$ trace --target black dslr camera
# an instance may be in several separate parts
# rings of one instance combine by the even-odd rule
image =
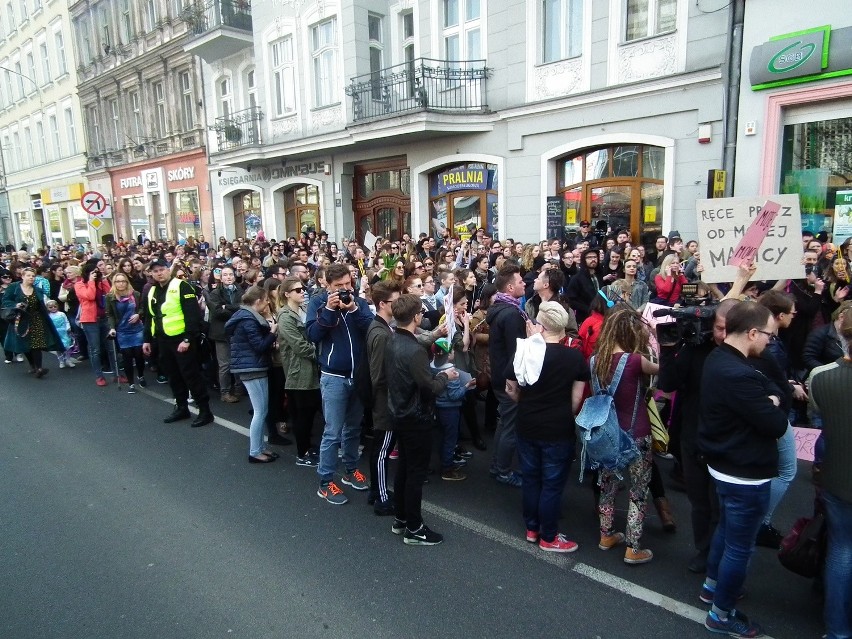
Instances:
[[[339,290],[338,294],[341,305],[348,306],[352,301],[352,291],[348,290]]]

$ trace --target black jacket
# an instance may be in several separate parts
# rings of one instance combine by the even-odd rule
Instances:
[[[228,341],[224,329],[226,323],[240,307],[242,296],[245,290],[237,284],[231,292],[225,286],[220,284],[209,293],[209,315],[210,331],[208,336],[211,340],[224,342]]]
[[[777,395],[778,391],[765,375],[755,369],[739,351],[727,344],[717,347],[707,358],[702,375],[698,445],[709,466],[721,473],[748,479],[770,479],[778,475],[778,458],[777,439],[783,436],[788,425],[786,413],[771,402],[769,395]]]
[[[271,328],[267,322],[261,323],[253,313],[245,308],[239,308],[228,321],[225,326],[225,332],[230,344],[230,369],[233,374],[246,373],[258,373],[268,371],[272,364],[271,349],[277,337],[277,333],[272,333]]]
[[[486,316],[486,321],[489,327],[489,340],[488,345],[492,378],[492,387],[502,392],[505,387],[505,372],[509,364],[513,361],[517,345],[516,338],[526,338],[526,325],[525,320],[518,307],[504,302],[496,302],[489,307]]]
[[[587,268],[581,268],[571,279],[567,287],[567,296],[572,307],[576,314],[578,324],[581,324],[590,314],[590,304],[602,284],[599,274],[594,274],[598,279],[598,285],[596,286],[591,277]]]
[[[809,334],[804,347],[803,356],[804,363],[808,372],[818,366],[834,362],[844,356],[840,341],[833,323],[830,323],[819,327]]]
[[[395,381],[387,387],[388,412],[390,417],[390,429],[395,431],[408,430],[423,430],[431,428],[434,422],[434,398],[443,392],[449,381],[446,375],[441,372],[433,377],[430,370],[428,357],[425,348],[419,344],[415,336],[406,330],[397,328],[392,337],[385,346],[385,373],[387,378]]]

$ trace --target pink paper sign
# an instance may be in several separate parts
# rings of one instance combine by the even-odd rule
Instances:
[[[814,462],[814,446],[821,432],[819,429],[793,427],[796,443],[797,459]]]
[[[780,211],[781,205],[771,201],[767,201],[760,210],[730,257],[727,265],[738,266],[753,260],[761,244],[769,232],[776,217]]]

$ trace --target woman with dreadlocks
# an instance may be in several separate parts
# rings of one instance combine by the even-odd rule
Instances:
[[[660,367],[644,356],[648,351],[650,333],[647,325],[634,310],[625,307],[615,309],[607,316],[596,345],[591,374],[597,377],[602,388],[608,386],[621,358],[626,357],[627,362],[615,393],[614,402],[620,425],[634,440],[641,455],[626,469],[630,482],[629,505],[626,532],[627,547],[623,561],[629,564],[644,564],[653,559],[652,550],[640,548],[640,541],[646,509],[646,500],[652,473],[652,447],[651,426],[644,400],[643,375],[654,375]],[[598,504],[600,523],[600,550],[609,550],[625,541],[625,534],[613,530],[614,503],[619,481],[614,471],[602,470],[600,474],[600,493]]]

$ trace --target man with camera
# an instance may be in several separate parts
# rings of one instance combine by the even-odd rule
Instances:
[[[206,385],[201,375],[201,363],[199,359],[199,339],[201,332],[202,315],[194,287],[189,282],[172,277],[168,262],[162,258],[151,263],[151,272],[154,282],[145,295],[143,305],[144,334],[143,353],[148,358],[152,352],[152,343],[156,342],[159,355],[158,370],[167,377],[176,403],[174,411],[164,419],[164,423],[171,423],[190,418],[191,414],[188,408],[188,400],[190,391],[199,411],[198,416],[191,422],[191,427],[200,427],[213,422],[214,418],[209,406],[209,398]]]
[[[338,451],[342,446],[345,472],[341,482],[359,491],[366,491],[369,486],[366,478],[357,467],[363,407],[356,391],[355,374],[366,354],[366,335],[373,318],[366,301],[355,296],[348,265],[342,264],[331,264],[326,271],[327,289],[311,298],[307,311],[306,322],[306,337],[318,345],[318,357],[321,373],[320,384],[325,425],[320,447],[318,471],[320,482],[317,495],[334,505],[344,505],[348,500],[334,480],[338,464]]]

